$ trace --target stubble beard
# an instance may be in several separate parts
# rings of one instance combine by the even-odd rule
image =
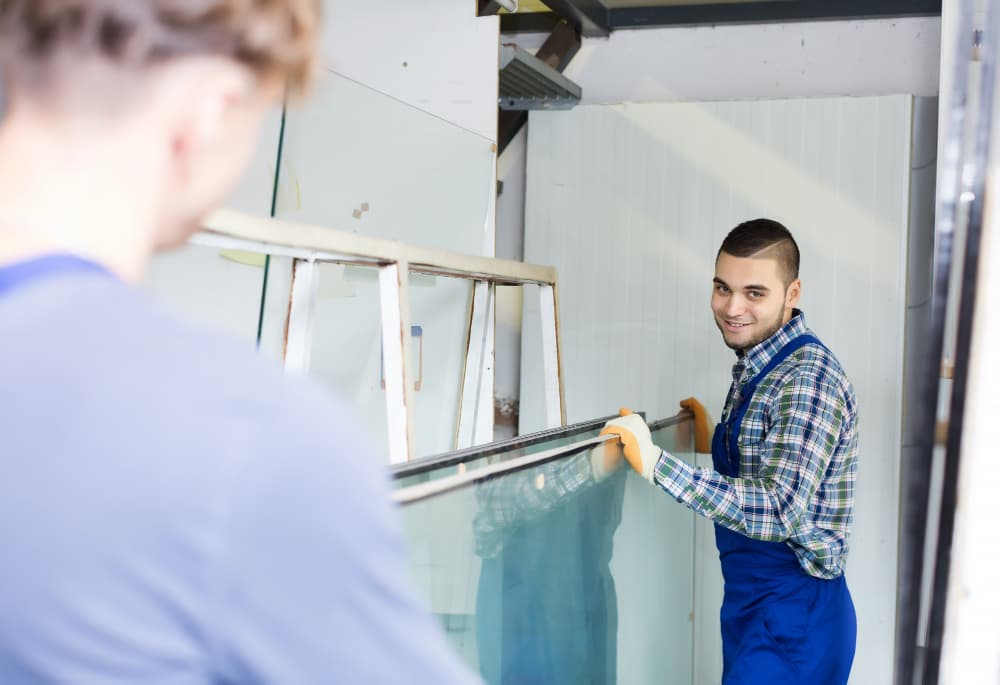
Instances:
[[[726,346],[737,352],[745,352],[760,344],[771,337],[781,329],[783,325],[784,310],[780,310],[778,314],[777,319],[770,325],[765,328],[763,332],[756,336],[746,343],[732,343],[727,340],[724,326],[716,316],[715,321],[721,333]]]

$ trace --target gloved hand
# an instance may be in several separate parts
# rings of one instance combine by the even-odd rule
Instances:
[[[621,444],[618,440],[609,439],[593,448],[589,452],[591,469],[595,482],[601,482],[620,468],[624,460]]]
[[[662,453],[662,449],[655,445],[652,441],[650,431],[644,420],[638,415],[624,408],[619,411],[620,417],[609,421],[601,432],[601,435],[610,434],[618,435],[622,445],[625,458],[633,469],[648,481],[653,482],[653,470]]]
[[[707,411],[701,403],[696,399],[692,397],[684,400],[680,401],[680,407],[691,412],[694,416],[694,432],[695,452],[703,454],[711,454],[712,450],[710,430],[710,421]]]

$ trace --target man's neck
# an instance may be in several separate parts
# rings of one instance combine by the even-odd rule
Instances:
[[[141,279],[151,254],[154,227],[153,196],[142,192],[145,187],[155,187],[147,178],[136,184],[137,175],[151,171],[140,167],[141,154],[129,149],[134,143],[127,134],[111,139],[81,125],[54,126],[24,113],[13,112],[0,128],[0,266],[55,252],[68,252],[96,262],[126,282],[135,282]]]

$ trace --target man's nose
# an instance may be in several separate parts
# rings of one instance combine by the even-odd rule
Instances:
[[[745,309],[745,302],[743,298],[737,294],[733,293],[728,299],[725,306],[724,311],[725,314],[730,317],[735,317],[743,313]]]

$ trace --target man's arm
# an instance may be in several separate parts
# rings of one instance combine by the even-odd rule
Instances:
[[[785,541],[807,508],[810,500],[821,482],[838,442],[846,411],[845,401],[832,385],[812,371],[805,371],[788,380],[782,388],[771,414],[772,423],[761,447],[762,470],[758,479],[727,477],[712,469],[695,467],[667,452],[642,449],[643,475],[694,511],[728,528],[753,538],[768,541]]]

